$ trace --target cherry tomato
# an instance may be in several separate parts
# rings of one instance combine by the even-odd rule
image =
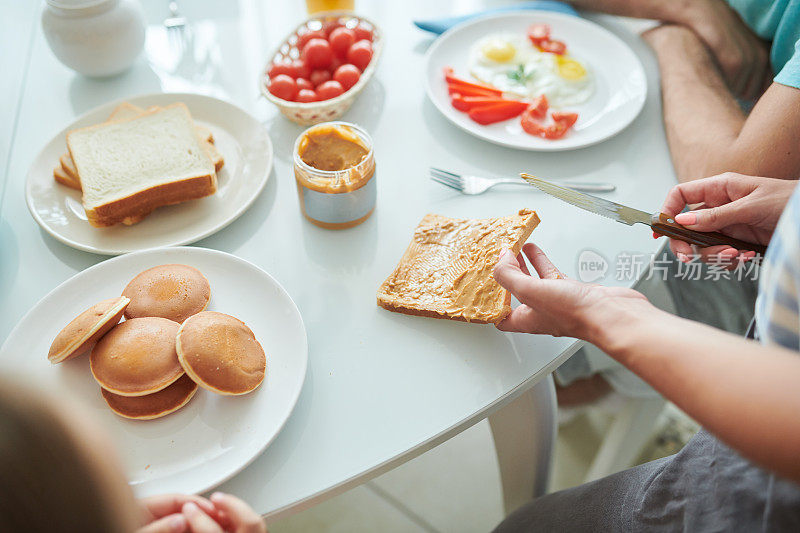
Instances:
[[[300,89],[297,94],[296,99],[297,102],[304,102],[302,103],[314,102],[318,100],[318,95],[314,90],[308,89]]]
[[[556,40],[545,40],[538,43],[539,48],[543,51],[559,55],[563,55],[566,51],[566,45],[564,42]]]
[[[331,20],[326,20],[322,25],[322,31],[329,37],[335,29],[345,26],[339,19],[333,19]]]
[[[297,48],[301,51],[310,39],[317,38],[325,39],[328,37],[323,30],[319,29],[317,30],[311,30],[301,34],[298,37],[297,44]]]
[[[533,44],[538,44],[545,40],[549,40],[551,31],[549,25],[541,23],[539,24],[534,24],[528,27],[527,31],[527,35],[530,40]]]
[[[312,38],[305,45],[302,49],[301,58],[305,60],[308,66],[313,69],[327,68],[330,64],[333,57],[333,52],[330,45],[326,39]]]
[[[340,27],[335,29],[330,33],[329,40],[331,47],[336,55],[340,57],[345,57],[350,47],[354,44],[356,40],[354,31],[344,27]]]
[[[294,70],[290,61],[277,61],[272,64],[269,68],[267,73],[270,79],[282,74],[294,77]]]
[[[318,86],[316,90],[319,100],[325,100],[330,99],[340,95],[344,93],[344,90],[341,84],[337,81],[328,81]]]
[[[304,60],[301,59],[297,59],[291,62],[291,68],[294,73],[290,74],[293,78],[308,78],[310,74],[310,69]]]
[[[331,63],[327,69],[332,75],[341,65],[346,64],[343,60],[338,57],[334,55],[334,57],[331,62]]]
[[[351,64],[344,64],[337,69],[333,75],[333,79],[341,84],[345,91],[348,90],[358,82],[361,73],[358,68]]]
[[[373,31],[360,24],[353,29],[355,36],[356,41],[363,40],[373,41],[373,35]]]
[[[357,67],[362,71],[367,67],[371,60],[373,52],[371,42],[367,40],[359,40],[351,46],[347,53],[347,61]]]
[[[520,119],[522,128],[525,132],[531,135],[542,137],[544,138],[546,130],[545,126],[542,124],[534,114],[535,108],[532,106],[523,112]]]
[[[314,86],[308,79],[304,78],[297,78],[295,81],[298,88],[298,90],[307,89],[312,89],[315,87]]]
[[[331,73],[327,70],[315,70],[311,72],[310,79],[311,84],[316,87],[332,79]]]
[[[297,86],[295,80],[285,74],[279,74],[270,80],[269,89],[270,93],[279,98],[284,100],[293,101],[297,92]]]

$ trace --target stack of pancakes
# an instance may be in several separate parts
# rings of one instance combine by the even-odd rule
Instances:
[[[190,401],[199,386],[223,395],[242,395],[254,390],[264,381],[267,356],[253,333],[244,323],[229,315],[207,310],[211,294],[209,282],[200,271],[188,265],[170,264],[154,267],[138,274],[123,290],[122,296],[99,302],[76,317],[58,334],[52,344],[48,357],[52,363],[61,363],[91,350],[90,367],[93,376],[100,386],[102,395],[111,409],[120,416],[135,419],[153,419],[175,412]]]

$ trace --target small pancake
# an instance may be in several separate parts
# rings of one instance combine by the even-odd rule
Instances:
[[[210,391],[227,395],[238,395],[250,392],[257,388],[264,380],[266,368],[266,358],[264,350],[250,329],[241,321],[229,315],[210,311],[205,311],[188,318],[179,329],[177,337],[176,347],[181,365],[186,372],[196,383]]]
[[[175,349],[175,339],[180,325],[176,322],[163,318],[149,317],[126,320],[113,329],[100,340],[92,351],[90,358],[90,367],[92,374],[101,387],[113,393],[124,396],[142,396],[160,391],[176,381],[183,373]]]
[[[137,397],[128,397],[115,394],[101,388],[101,394],[113,412],[123,417],[132,419],[147,420],[162,417],[178,410],[189,402],[199,387],[185,373],[176,381],[164,389],[155,393]]]
[[[80,355],[88,350],[105,334],[119,322],[130,300],[124,296],[101,301],[80,314],[61,330],[52,342],[48,355],[49,362],[56,364]]]
[[[125,288],[122,294],[131,300],[125,314],[126,318],[161,317],[181,323],[187,318],[206,309],[210,299],[210,284],[200,271],[190,266],[177,264],[168,264],[151,268],[137,275]]]

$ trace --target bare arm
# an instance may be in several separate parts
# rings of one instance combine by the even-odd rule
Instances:
[[[746,118],[729,91],[706,48],[693,31],[680,26],[663,26],[646,33],[645,37],[656,52],[661,70],[665,126],[674,164],[679,181],[683,182],[702,176],[729,172],[793,179],[800,177],[800,151],[796,140],[800,135],[800,90],[773,83]]]
[[[594,341],[597,345],[629,368],[720,438],[748,458],[790,479],[800,482],[800,464],[797,460],[797,450],[800,445],[800,396],[797,392],[800,381],[800,355],[779,347],[761,345],[703,325],[676,317],[648,305],[636,311],[610,308]]]
[[[629,368],[724,441],[752,460],[790,479],[800,482],[800,465],[796,454],[800,444],[800,396],[797,392],[800,381],[800,354],[777,347],[765,346],[669,314],[654,307],[639,293],[633,290],[585,284],[564,278],[536,245],[527,244],[522,248],[539,275],[530,276],[510,253],[502,256],[494,272],[495,279],[514,294],[522,303],[497,327],[502,330],[578,337],[591,342]]]

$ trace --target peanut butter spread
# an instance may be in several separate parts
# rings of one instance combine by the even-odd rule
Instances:
[[[517,253],[539,221],[535,211],[521,210],[517,215],[481,220],[469,220],[453,219],[433,214],[426,215],[415,230],[413,239],[397,267],[378,290],[378,304],[386,309],[410,314],[485,323],[501,321],[510,311],[510,294],[493,279],[492,272],[502,249],[508,248]]]
[[[336,193],[347,192],[360,188],[370,179],[374,172],[374,164],[368,156],[370,150],[359,137],[346,125],[322,125],[312,129],[301,138],[298,147],[298,154],[303,163],[316,170],[331,172],[331,176],[323,177],[297,168],[295,174],[299,183],[311,189],[321,192]]]

